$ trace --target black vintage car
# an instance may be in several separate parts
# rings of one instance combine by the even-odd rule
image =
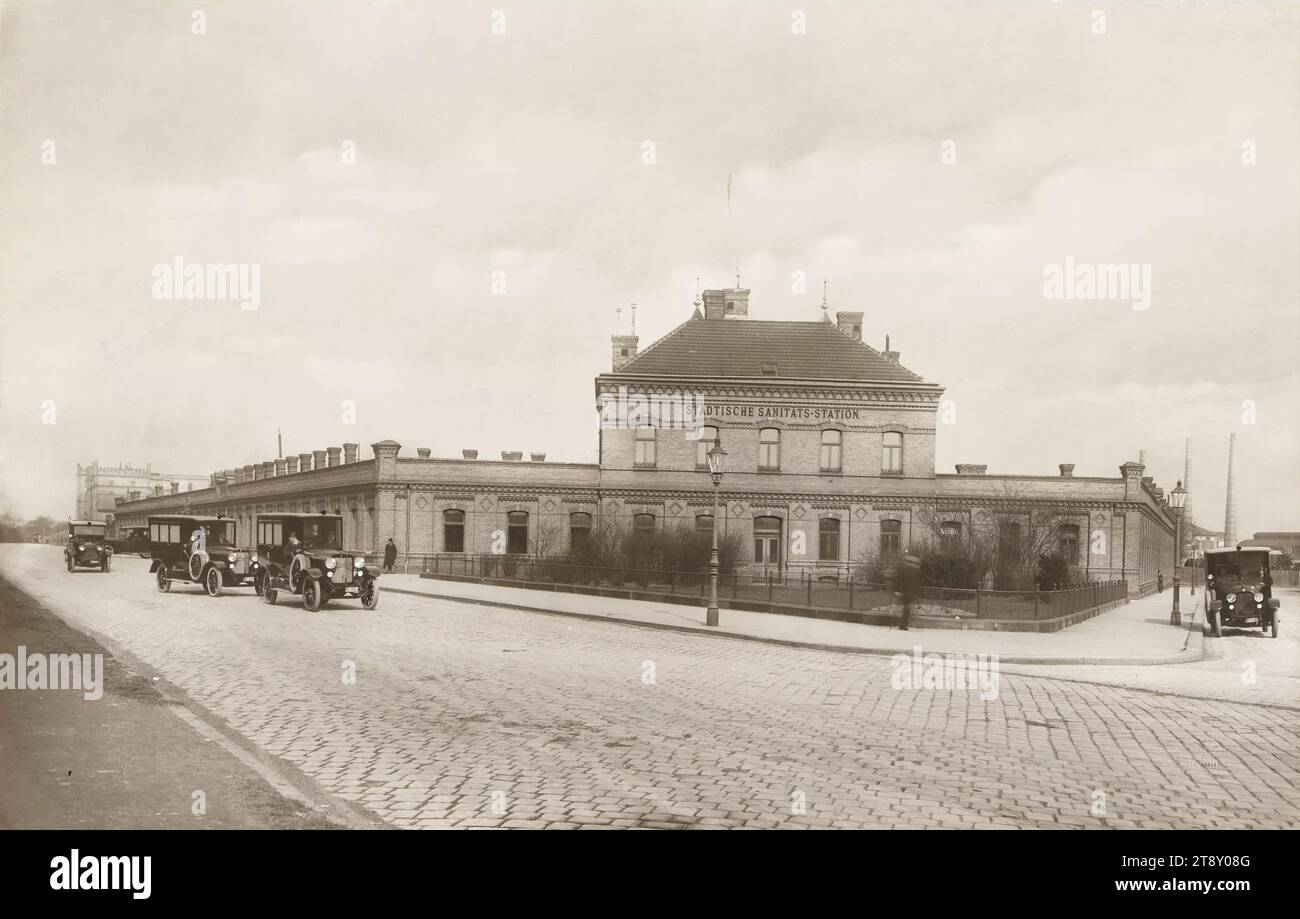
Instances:
[[[278,513],[258,516],[256,522],[257,554],[264,571],[258,590],[266,603],[274,605],[281,591],[302,596],[304,608],[316,612],[332,599],[359,599],[366,610],[376,609],[379,596],[377,581],[380,573],[377,565],[367,564],[364,552],[342,549],[342,516],[329,514]]]
[[[74,572],[78,567],[94,568],[106,573],[110,570],[113,550],[107,539],[107,523],[98,521],[82,520],[71,520],[68,525],[68,539],[64,550],[65,562],[68,572]]]
[[[176,515],[161,515],[148,517],[150,570],[156,577],[158,589],[164,592],[170,590],[172,582],[190,582],[200,584],[209,596],[218,597],[226,587],[256,586],[260,572],[255,553],[250,549],[237,547],[235,520],[223,517]]]
[[[150,557],[150,548],[149,531],[147,527],[133,527],[122,530],[120,536],[109,540],[110,546],[117,555],[137,555],[146,558]]]
[[[1266,547],[1239,547],[1235,548],[1211,549],[1206,551],[1206,620],[1214,636],[1220,636],[1222,627],[1256,627],[1264,631],[1270,630],[1273,638],[1277,638],[1280,601],[1272,597],[1273,581],[1270,570],[1270,550]]]

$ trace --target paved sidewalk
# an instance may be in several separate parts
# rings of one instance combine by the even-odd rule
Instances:
[[[496,606],[820,648],[891,655],[920,645],[928,653],[996,653],[1005,664],[1105,664],[1146,665],[1200,660],[1204,654],[1199,625],[1189,630],[1187,614],[1182,629],[1168,626],[1169,594],[1154,595],[1126,604],[1060,632],[1043,633],[915,628],[906,632],[896,628],[727,609],[720,610],[720,627],[707,628],[703,607],[421,578],[415,574],[384,574],[380,589]]]

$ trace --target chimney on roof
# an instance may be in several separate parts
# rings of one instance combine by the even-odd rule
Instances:
[[[518,462],[522,460],[522,451],[501,451],[501,459],[508,462]]]
[[[325,450],[315,450],[313,453],[314,462],[313,463],[313,469],[318,470],[326,468],[326,457],[327,455]]]
[[[859,311],[837,311],[836,316],[837,327],[854,339],[860,341],[862,337],[862,323],[863,313]]]
[[[899,352],[891,350],[890,343],[890,336],[886,336],[885,348],[882,355],[885,359],[894,363],[898,363],[900,356]]]
[[[344,464],[348,464],[357,462],[359,450],[359,444],[355,443],[345,443],[343,446],[344,456],[343,460]]]
[[[635,335],[612,335],[611,339],[612,349],[612,370],[617,372],[637,357],[639,337]]]
[[[329,468],[339,466],[341,461],[342,447],[327,447],[328,463]]]
[[[704,319],[709,320],[717,320],[731,318],[748,318],[748,307],[749,289],[733,288],[732,289],[706,290],[702,293]]]
[[[958,475],[982,475],[986,474],[987,464],[956,464],[956,470]]]
[[[286,459],[282,458],[278,458],[274,460],[275,468],[275,477],[284,477],[287,473]]]
[[[1058,465],[1061,477],[1073,477],[1075,465],[1076,464],[1064,463]]]
[[[546,458],[546,453],[542,452],[530,452],[530,460],[533,462],[544,462]]]
[[[462,455],[465,460],[475,460],[478,456],[478,451],[475,449],[462,449]]]
[[[313,453],[299,453],[299,470],[302,472],[312,471],[312,467]]]
[[[417,448],[417,454],[420,459],[429,459],[431,455],[431,448]]]
[[[300,458],[296,455],[291,455],[286,458],[286,474],[290,475],[298,473]]]

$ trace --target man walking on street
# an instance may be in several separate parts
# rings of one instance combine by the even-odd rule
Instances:
[[[391,574],[397,555],[397,548],[392,537],[390,537],[384,551],[384,564],[383,571]]]
[[[900,630],[909,630],[911,608],[917,594],[919,577],[919,559],[909,553],[903,556],[898,565],[895,576],[895,593],[901,597],[903,609]]]
[[[1157,577],[1157,581],[1158,593],[1163,593],[1163,587],[1164,579],[1162,571],[1158,571]]]

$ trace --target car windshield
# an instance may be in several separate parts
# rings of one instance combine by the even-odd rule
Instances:
[[[233,547],[235,542],[234,535],[234,521],[223,521],[221,522],[203,524],[206,545],[213,546]]]
[[[1238,579],[1245,580],[1262,580],[1267,570],[1267,561],[1264,557],[1243,554],[1222,560],[1211,559],[1209,572],[1217,579],[1226,580]]]
[[[318,549],[336,549],[341,547],[340,519],[323,517],[321,518],[306,518],[301,521],[298,534],[305,547]]]
[[[106,527],[98,525],[74,525],[73,530],[73,535],[87,537],[103,537],[106,531]]]

